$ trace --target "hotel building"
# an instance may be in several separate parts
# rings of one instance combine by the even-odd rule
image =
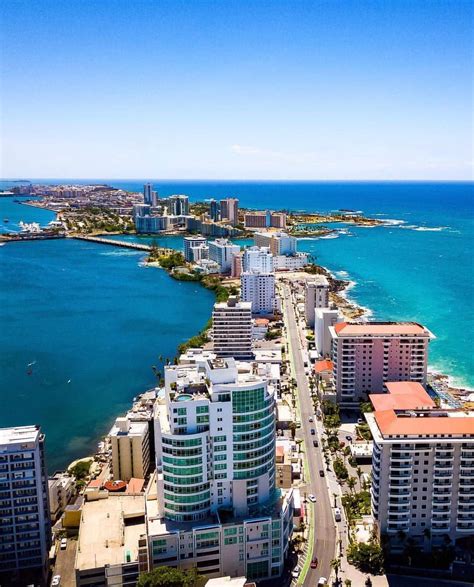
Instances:
[[[213,310],[212,319],[213,324],[212,331],[213,343],[214,351],[218,357],[232,357],[242,359],[248,359],[253,357],[252,324],[252,305],[248,302],[238,302],[236,297],[232,296],[226,302],[216,303]]]
[[[338,403],[349,407],[366,400],[368,393],[383,393],[386,381],[416,381],[425,386],[427,374],[428,348],[429,343],[434,337],[430,331],[422,325],[411,322],[379,322],[351,323],[341,322],[329,327],[332,340],[332,356],[334,363],[334,379]]]
[[[192,249],[206,245],[207,245],[207,238],[200,236],[187,236],[183,238],[184,250],[184,257],[187,262],[192,262],[196,260]]]
[[[240,251],[240,247],[231,243],[231,242],[223,238],[222,239],[218,239],[209,242],[209,259],[216,262],[219,266],[221,273],[230,273],[232,265],[232,257]]]
[[[254,236],[254,242],[256,246],[263,247],[268,247],[271,253],[276,256],[281,255],[296,255],[297,239],[283,232],[257,232]]]
[[[419,382],[386,383],[388,394],[374,394],[369,396],[375,411],[365,415],[373,437],[372,478],[372,511],[380,534],[388,534],[393,548],[403,548],[400,532],[413,539],[420,546],[426,549],[444,543],[447,537],[454,543],[460,539],[474,535],[474,411],[467,411],[438,408]]]
[[[246,212],[244,216],[244,222],[245,228],[270,228],[270,227],[282,229],[286,229],[286,214],[274,212],[267,210],[266,211],[250,212]]]
[[[277,307],[277,300],[275,290],[275,275],[272,273],[263,273],[253,270],[241,274],[241,296],[242,302],[247,302],[251,303],[252,314],[273,314]]]
[[[242,261],[242,270],[245,272],[249,272],[254,271],[264,273],[273,273],[273,256],[270,252],[268,247],[259,247],[254,246],[244,250]]]
[[[278,576],[282,573],[292,529],[292,492],[283,493],[275,488],[275,391],[265,378],[258,375],[250,363],[237,363],[232,359],[211,359],[203,354],[192,363],[165,367],[165,397],[157,401],[155,409],[155,442],[157,449],[157,475],[147,495],[147,525],[149,566],[173,565],[183,568],[197,567],[198,571],[209,576],[245,576],[250,579]]]
[[[305,282],[305,318],[308,325],[312,328],[314,328],[315,322],[315,308],[327,308],[329,305],[329,283],[327,279],[324,275],[317,275],[313,280]]]
[[[48,555],[51,544],[51,532],[47,474],[44,453],[44,436],[38,426],[25,426],[0,429],[0,585],[4,582],[19,585],[34,582],[25,579],[30,577],[29,573],[43,574],[47,572]]]

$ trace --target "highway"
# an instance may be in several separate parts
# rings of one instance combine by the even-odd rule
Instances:
[[[325,470],[324,463],[321,452],[321,442],[318,448],[313,447],[313,440],[318,437],[311,435],[311,428],[317,427],[309,422],[309,417],[315,417],[307,378],[305,372],[301,341],[290,290],[287,284],[282,284],[285,323],[293,367],[293,373],[297,383],[302,428],[299,432],[304,439],[306,449],[309,477],[306,493],[315,495],[317,500],[314,505],[307,502],[306,507],[314,506],[314,538],[313,557],[317,556],[319,566],[315,569],[309,569],[303,585],[312,586],[316,585],[321,575],[329,579],[331,572],[330,562],[335,556],[336,534],[330,498],[325,477],[319,476],[319,470]]]

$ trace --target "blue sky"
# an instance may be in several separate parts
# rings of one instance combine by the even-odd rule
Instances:
[[[472,6],[470,1],[398,0],[392,2],[339,0],[317,1],[168,1],[8,0],[2,4],[3,14],[1,177],[146,178],[333,179],[472,179],[472,70]]]

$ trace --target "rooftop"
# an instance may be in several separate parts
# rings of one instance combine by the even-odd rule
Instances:
[[[385,384],[389,393],[374,394],[370,394],[369,398],[376,411],[381,411],[391,409],[410,409],[435,408],[436,404],[428,394],[420,383],[416,382],[405,381],[403,382],[390,382]]]
[[[342,322],[334,325],[334,331],[339,336],[361,336],[365,335],[374,336],[397,336],[401,335],[412,336],[418,336],[423,335],[430,338],[434,338],[431,332],[423,326],[414,322],[366,322],[352,323]]]
[[[4,428],[0,429],[0,447],[12,445],[20,443],[35,443],[41,434],[40,427],[35,425],[27,426]]]
[[[140,536],[146,532],[145,517],[145,500],[144,496],[120,494],[118,495],[111,495],[106,499],[101,499],[94,501],[86,501],[83,506],[78,541],[75,568],[79,570],[98,568],[108,565],[119,564],[136,561],[138,557],[138,541]]]
[[[328,360],[320,360],[315,363],[314,367],[314,371],[317,373],[321,373],[327,371],[333,371],[334,364],[332,361]]]

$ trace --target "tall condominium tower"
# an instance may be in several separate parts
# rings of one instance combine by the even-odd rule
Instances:
[[[260,247],[253,246],[244,250],[242,261],[242,267],[243,271],[256,271],[264,273],[272,273],[274,268],[273,263],[273,256],[268,247]]]
[[[214,352],[220,357],[231,357],[245,359],[253,358],[252,327],[252,307],[251,303],[245,302],[238,302],[236,297],[231,296],[227,302],[217,303],[214,306],[212,318],[213,324],[212,330],[213,338]]]
[[[375,411],[365,415],[373,437],[372,476],[372,510],[379,532],[389,537],[393,549],[401,550],[406,547],[399,534],[410,537],[421,550],[430,550],[432,546],[446,545],[446,539],[454,544],[458,539],[470,537],[474,534],[474,410],[439,409],[420,384],[413,382],[386,383],[388,394],[369,395]]]
[[[314,328],[315,322],[315,308],[327,308],[329,305],[329,283],[326,277],[322,275],[318,275],[313,279],[305,283],[305,318],[308,325],[312,328]]]
[[[247,363],[235,363],[234,359],[216,359],[203,356],[192,364],[165,367],[165,397],[157,401],[155,421],[157,460],[156,499],[147,500],[148,534],[150,567],[166,564],[185,567],[196,566],[199,571],[209,576],[230,575],[256,579],[281,575],[292,527],[292,491],[285,495],[275,488],[275,391],[266,379],[254,372],[254,365]]]
[[[220,205],[218,201],[214,199],[210,199],[210,209],[209,213],[210,217],[213,221],[218,221],[220,218]]]
[[[188,196],[184,195],[173,195],[168,198],[169,206],[169,214],[176,216],[185,216],[189,214],[189,200]]]
[[[32,578],[40,578],[46,574],[49,549],[51,544],[51,533],[47,474],[44,455],[44,436],[37,425],[0,429],[0,585],[9,580],[18,585],[36,583]]]
[[[329,328],[332,340],[332,356],[334,363],[334,378],[338,403],[351,405],[366,400],[368,393],[383,393],[386,381],[416,381],[422,384],[426,384],[429,341],[434,337],[428,329],[416,323],[377,322],[355,323],[340,322]]]
[[[275,276],[273,273],[264,273],[254,270],[252,271],[246,271],[241,274],[241,298],[243,302],[251,302],[252,314],[272,314],[276,309]]]
[[[224,238],[209,242],[209,259],[216,262],[219,266],[219,271],[222,273],[230,273],[232,266],[232,261],[233,255],[239,253],[240,247],[236,245]]]
[[[152,206],[156,206],[157,200],[157,196],[156,192],[153,191],[153,186],[151,183],[147,183],[145,184],[144,185],[143,191],[144,197],[144,203]]]
[[[232,198],[229,198],[220,200],[220,212],[221,220],[225,221],[226,220],[232,225],[234,226],[238,224],[239,217],[238,214],[238,199]]]

